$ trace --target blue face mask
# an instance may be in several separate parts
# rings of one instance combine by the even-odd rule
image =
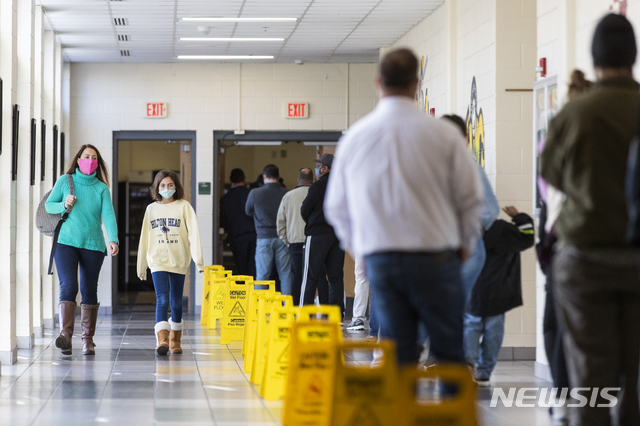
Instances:
[[[163,190],[160,190],[159,193],[163,198],[168,199],[172,198],[176,191],[175,189],[167,189]]]
[[[315,170],[315,174],[318,179],[319,177],[320,179],[321,175],[320,171],[321,167],[316,167]]]

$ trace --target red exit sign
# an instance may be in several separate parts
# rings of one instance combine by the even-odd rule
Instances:
[[[286,103],[285,106],[285,118],[308,118],[309,114],[309,103]]]
[[[164,102],[148,102],[144,104],[144,117],[149,118],[166,118],[168,110],[168,103]]]

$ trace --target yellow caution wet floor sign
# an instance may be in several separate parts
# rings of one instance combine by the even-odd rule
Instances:
[[[471,371],[465,365],[445,364],[440,364],[425,371],[412,368],[403,369],[400,373],[400,390],[398,399],[403,414],[406,418],[402,424],[409,426],[427,425],[442,426],[478,426],[475,403],[476,385],[473,380]],[[418,388],[419,381],[426,379],[437,379],[438,383],[452,384],[457,390],[456,394],[449,397],[432,400],[418,400],[417,395],[419,395]]]
[[[336,364],[331,426],[358,426],[369,425],[373,426],[394,425],[406,425],[399,419],[402,413],[398,414],[399,392],[398,373],[394,346],[392,342],[371,343],[367,342],[346,342],[336,348]],[[345,351],[357,351],[370,352],[375,348],[382,351],[382,362],[374,368],[360,365],[346,365],[343,360]]]
[[[247,322],[245,326],[249,328],[248,332],[245,332],[245,339],[242,343],[246,348],[244,356],[244,372],[250,374],[253,367],[253,360],[256,349],[256,337],[258,334],[258,324],[260,300],[265,297],[271,295],[279,295],[279,292],[268,290],[254,290],[249,297],[249,312],[247,316]]]
[[[211,284],[209,308],[208,322],[207,327],[210,329],[215,329],[217,320],[221,320],[223,316],[224,299],[225,291],[226,278],[233,275],[231,271],[223,270],[213,272],[211,279]]]
[[[246,303],[248,287],[253,281],[253,277],[247,276],[230,276],[226,278],[225,291],[225,299],[223,309],[223,316],[220,335],[221,333],[220,344],[227,344],[233,341],[241,341],[244,334],[244,330],[246,311]]]
[[[258,305],[258,321],[255,346],[255,349],[251,371],[250,381],[257,385],[262,384],[267,348],[270,337],[270,320],[272,316],[273,309],[280,306],[289,307],[293,307],[292,296],[276,294],[277,295],[268,295],[259,300]]]
[[[333,400],[335,372],[338,356],[337,347],[341,339],[342,332],[339,323],[322,320],[304,321],[302,314],[299,322],[293,323],[291,331],[291,344],[286,391],[283,410],[283,426],[330,426]]]
[[[205,269],[203,277],[202,303],[201,310],[201,325],[208,325],[209,306],[211,299],[211,279],[214,273],[219,270],[224,270],[224,267],[220,265],[207,265]]]
[[[291,338],[291,329],[296,317],[299,313],[300,307],[281,307],[275,306],[270,317],[271,329],[267,347],[264,374],[260,395],[266,400],[276,400],[282,398],[285,394],[287,371],[289,362]]]
[[[341,322],[341,314],[339,306],[329,305],[306,305],[301,308],[299,321],[305,321],[318,319],[322,319],[337,323]]]
[[[246,366],[246,355],[250,342],[250,336],[252,332],[255,334],[254,324],[257,324],[257,301],[254,301],[254,294],[275,294],[275,281],[271,280],[266,281],[254,281],[253,283],[249,288],[249,292],[247,295],[247,318],[244,332],[242,350],[242,355],[245,355],[245,372],[248,372]]]

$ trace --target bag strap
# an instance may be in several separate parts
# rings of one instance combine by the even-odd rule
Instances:
[[[73,209],[73,204],[65,210],[55,228],[53,238],[51,251],[49,261],[48,271],[48,275],[52,275],[52,270],[54,259],[55,252],[56,252],[58,236],[62,225],[66,220]],[[70,195],[74,196],[74,186],[73,179],[71,174],[67,174],[68,182],[70,191]]]
[[[70,193],[70,195],[74,196],[74,186],[73,179],[71,174],[67,174],[68,182]],[[62,222],[66,221],[67,218],[71,212],[73,208],[73,205],[70,205],[65,211],[61,218]]]

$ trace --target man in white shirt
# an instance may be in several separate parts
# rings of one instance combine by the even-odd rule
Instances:
[[[398,49],[387,54],[381,61],[377,83],[383,95],[374,111],[353,125],[338,145],[324,207],[327,220],[333,227],[344,248],[355,257],[363,256],[381,325],[380,336],[396,340],[398,364],[415,364],[419,358],[416,348],[418,322],[425,326],[431,339],[431,351],[441,361],[464,362],[463,343],[464,297],[459,266],[466,260],[480,235],[480,214],[482,203],[482,184],[477,168],[463,141],[459,130],[452,124],[426,116],[415,105],[415,95],[418,85],[418,60],[409,49]]]

